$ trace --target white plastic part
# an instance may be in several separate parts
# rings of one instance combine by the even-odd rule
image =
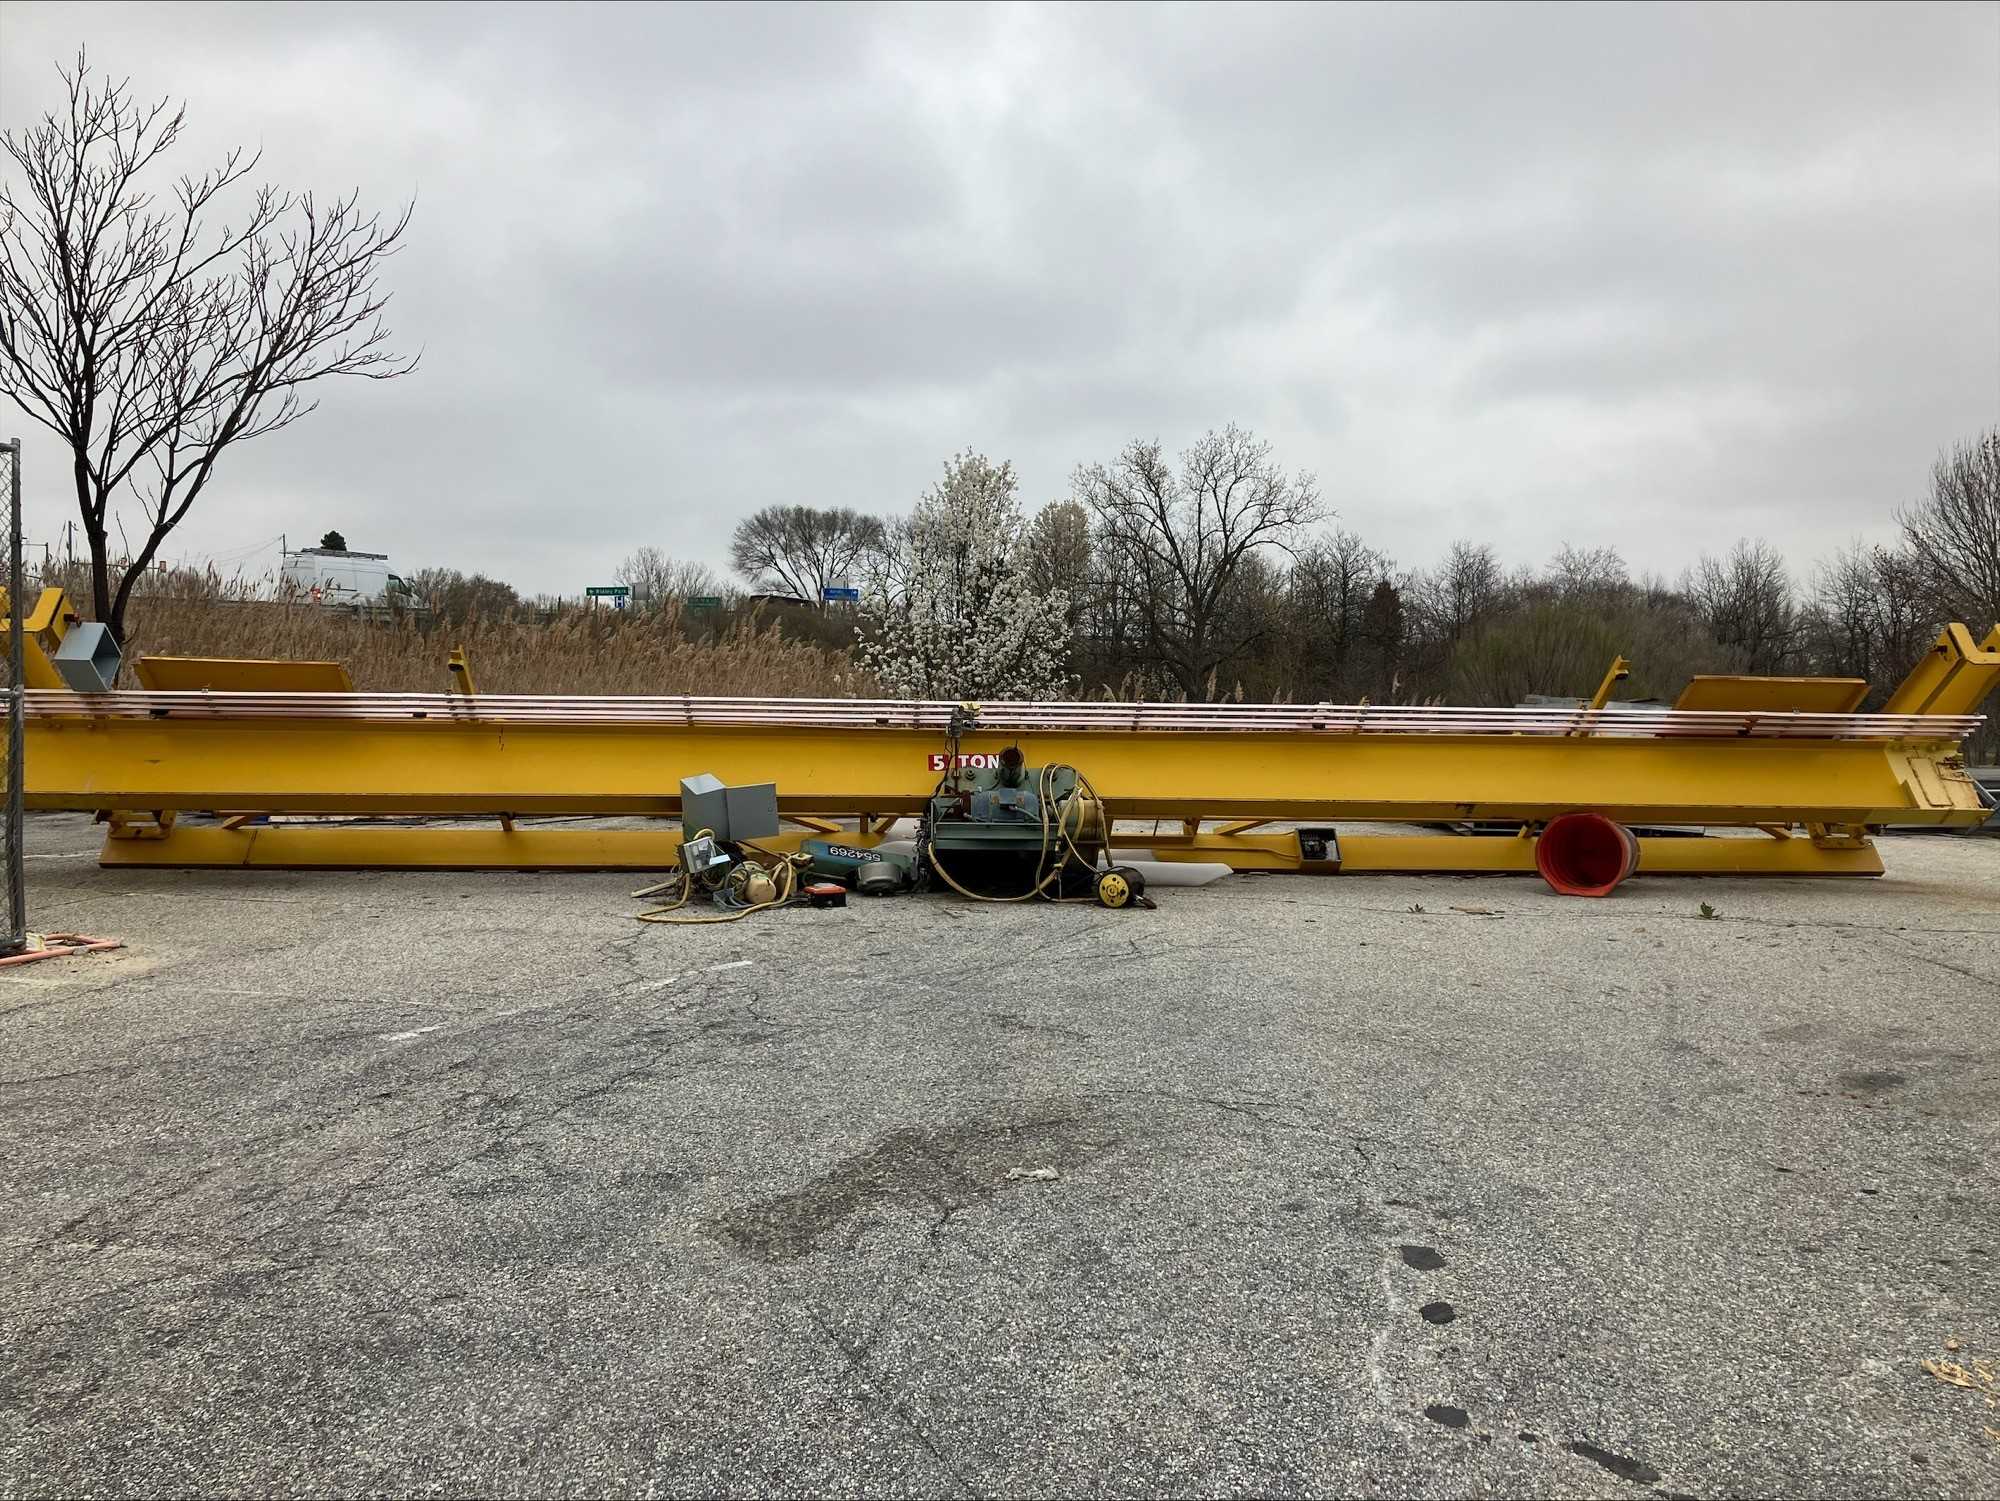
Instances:
[[[1169,862],[1152,859],[1148,853],[1129,855],[1123,852],[1113,851],[1113,863],[1138,870],[1148,887],[1196,887],[1208,885],[1232,873],[1228,865],[1220,863]]]

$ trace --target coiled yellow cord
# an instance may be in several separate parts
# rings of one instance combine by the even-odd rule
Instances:
[[[743,848],[756,850],[769,864],[745,860],[733,868],[726,879],[732,885],[746,882],[756,873],[768,874],[772,878],[776,893],[770,900],[741,907],[734,911],[712,916],[671,916],[690,898],[691,884],[684,872],[674,879],[633,893],[635,898],[652,896],[678,883],[679,894],[673,903],[637,914],[638,921],[670,925],[706,925],[739,921],[753,913],[789,904],[798,898],[798,873],[810,857],[779,854],[746,842]]]

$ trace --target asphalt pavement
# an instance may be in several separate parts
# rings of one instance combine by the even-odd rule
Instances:
[[[1892,838],[1884,881],[1634,881],[1609,901],[1562,900],[1526,879],[1244,877],[1160,894],[1157,912],[898,898],[698,930],[635,924],[630,876],[99,871],[87,820],[30,820],[33,924],[122,937],[124,950],[0,971],[0,1488],[8,1494],[811,1494],[1990,1495],[2000,1490],[2000,1411],[1922,1365],[2000,1356],[2000,840]]]

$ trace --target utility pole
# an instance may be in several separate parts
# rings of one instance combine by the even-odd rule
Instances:
[[[24,750],[23,583],[21,521],[21,444],[18,437],[1,446],[9,455],[7,508],[7,594],[9,694],[5,744],[7,777],[1,814],[5,824],[7,929],[0,937],[0,951],[15,953],[26,947],[26,913],[21,854],[24,831]]]

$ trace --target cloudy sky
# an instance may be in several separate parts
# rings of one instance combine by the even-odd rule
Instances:
[[[1066,494],[1071,469],[1143,434],[1175,447],[1231,419],[1270,437],[1287,463],[1316,471],[1341,520],[1409,566],[1461,536],[1492,541],[1510,562],[1538,561],[1561,542],[1618,546],[1636,566],[1671,571],[1740,535],[1767,536],[1802,561],[1886,530],[1941,446],[2000,420],[2000,6],[1287,7],[56,5],[10,0],[0,12],[0,123],[17,128],[54,102],[55,62],[87,43],[93,63],[190,103],[189,160],[249,141],[276,182],[418,204],[410,248],[390,266],[396,332],[424,361],[405,382],[331,384],[308,422],[237,453],[167,553],[275,566],[278,534],[311,541],[329,525],[399,566],[482,568],[529,590],[579,591],[642,542],[720,563],[733,520],[772,500],[903,510],[960,447],[1014,460],[1029,508]],[[30,536],[55,537],[67,512],[53,439],[25,428]]]

